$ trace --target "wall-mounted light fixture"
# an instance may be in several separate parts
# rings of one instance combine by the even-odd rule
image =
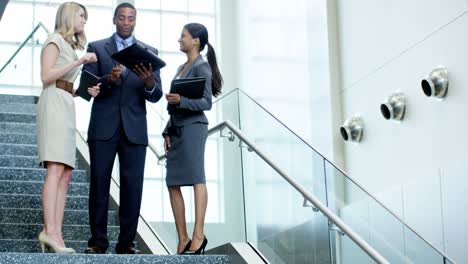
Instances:
[[[354,142],[360,142],[362,138],[364,126],[364,123],[362,118],[358,116],[353,116],[345,121],[343,125],[340,128],[340,132],[342,136],[345,141]]]
[[[403,93],[394,93],[385,99],[385,102],[380,105],[380,109],[383,116],[386,120],[392,119],[400,121],[404,118],[405,113],[406,103],[405,97]]]
[[[439,66],[433,70],[429,75],[429,76],[421,81],[421,86],[423,91],[426,96],[430,97],[434,97],[438,99],[443,99],[447,94],[449,83],[448,76],[448,72],[446,68],[442,66]]]

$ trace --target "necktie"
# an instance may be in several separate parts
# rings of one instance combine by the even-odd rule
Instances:
[[[128,45],[126,41],[124,40],[121,41],[121,42],[123,46],[123,48],[126,48]]]
[[[128,46],[127,42],[124,40],[122,40],[121,43],[123,47],[123,49],[127,48]],[[127,68],[124,66],[123,65],[122,73],[124,77],[126,76],[127,72]]]

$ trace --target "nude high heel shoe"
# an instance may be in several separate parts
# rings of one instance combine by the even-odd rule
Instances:
[[[75,253],[75,250],[71,248],[64,247],[60,247],[58,246],[56,241],[53,240],[53,239],[46,235],[44,231],[43,231],[39,234],[38,239],[40,243],[43,254],[45,252],[45,248],[46,246],[51,248],[53,249],[55,253],[63,253],[68,254]]]

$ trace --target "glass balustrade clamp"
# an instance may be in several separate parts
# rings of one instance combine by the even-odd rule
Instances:
[[[253,149],[247,145],[241,140],[239,142],[239,147],[242,148],[246,148],[249,152],[253,152]]]
[[[303,202],[303,207],[311,207],[314,212],[318,212],[320,210],[312,204],[305,196]]]
[[[233,142],[235,139],[235,137],[233,133],[231,132],[233,131],[228,131],[228,133],[223,133],[224,129],[224,128],[220,130],[220,137],[223,138],[228,138],[229,141]]]
[[[338,227],[333,223],[330,220],[329,223],[329,229],[330,231],[334,231],[338,233],[341,236],[345,236],[346,234]]]

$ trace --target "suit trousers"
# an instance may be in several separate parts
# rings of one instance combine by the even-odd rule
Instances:
[[[120,125],[115,134],[110,140],[102,141],[93,140],[88,142],[91,162],[90,190],[89,199],[89,214],[91,234],[92,236],[88,242],[89,247],[98,247],[104,250],[108,249],[109,243],[107,236],[107,226],[110,184],[112,170],[116,154],[118,154],[120,166],[120,203],[119,210],[120,232],[116,249],[124,249],[134,245],[133,241],[136,235],[141,203],[146,153],[146,146],[131,143],[127,138],[123,129]]]

